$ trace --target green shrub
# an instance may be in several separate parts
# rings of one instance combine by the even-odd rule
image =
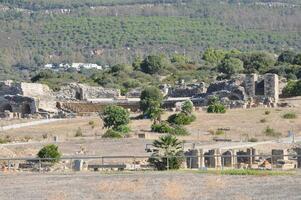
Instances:
[[[169,124],[165,122],[161,122],[160,124],[153,124],[151,127],[151,128],[153,132],[162,133],[170,133],[174,130],[173,129]]]
[[[267,129],[264,130],[264,134],[267,136],[272,137],[280,137],[282,134],[280,132],[276,132],[273,128],[270,128],[269,126],[265,128]]]
[[[0,138],[0,144],[3,144],[11,142],[11,139],[8,137],[4,137],[6,138]]]
[[[46,157],[46,160],[42,160],[46,162],[48,162],[46,161],[54,163],[59,161],[59,160],[61,156],[61,154],[58,149],[58,146],[54,145],[55,144],[51,144],[46,146],[45,146],[39,151],[37,155],[39,159],[40,158],[44,158],[45,159]],[[48,158],[50,159],[48,161],[47,157]]]
[[[297,80],[299,81],[289,81],[287,85],[283,90],[283,94],[285,97],[300,96],[301,94],[301,80]]]
[[[266,123],[268,121],[265,119],[261,119],[260,122],[262,123]]]
[[[181,107],[182,112],[186,113],[187,114],[191,114],[193,110],[193,105],[192,101],[188,100],[184,102]]]
[[[101,114],[100,115],[104,122],[104,127],[107,128],[117,128],[118,126],[125,125],[129,124],[130,120],[129,115],[130,117],[130,113],[127,110],[122,107],[114,105],[110,105],[105,108],[103,113]]]
[[[225,132],[222,130],[217,130],[215,133],[215,135],[225,135]]]
[[[191,134],[187,131],[188,130],[183,127],[178,125],[177,125],[175,126],[174,126],[172,131],[171,134],[178,136],[186,136]]]
[[[125,136],[123,134],[119,132],[112,129],[110,129],[106,131],[105,134],[101,137],[104,138],[122,138]]]
[[[79,127],[76,132],[75,135],[75,137],[82,137],[83,135],[81,128]]]
[[[192,122],[196,120],[196,117],[193,115],[187,115],[186,113],[180,112],[181,113],[174,114],[170,116],[169,117],[167,121],[172,124],[181,125],[188,125],[192,123]]]
[[[119,126],[115,128],[113,128],[113,130],[121,133],[125,133],[125,134],[130,132],[132,130],[126,125],[122,125],[120,126]]]
[[[224,105],[220,103],[215,103],[210,105],[209,105],[207,109],[207,112],[210,113],[226,113],[226,109]]]
[[[256,138],[251,138],[247,141],[252,142],[258,142],[258,139]]]
[[[265,111],[266,112],[263,114],[268,115],[272,112],[271,111],[267,111],[269,110]]]
[[[297,118],[297,114],[293,112],[288,112],[290,113],[285,113],[282,117],[282,118],[287,119],[293,119]]]
[[[94,129],[96,125],[95,121],[91,120],[90,122],[89,120],[89,125]]]

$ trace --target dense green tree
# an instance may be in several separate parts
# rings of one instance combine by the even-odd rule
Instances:
[[[278,58],[278,62],[288,63],[293,64],[294,62],[294,61],[296,54],[294,51],[285,51],[281,53]]]
[[[151,55],[146,57],[141,64],[141,70],[146,73],[151,74],[159,74],[161,73],[163,69],[167,68],[170,64],[167,58],[162,54],[158,55]]]
[[[129,112],[125,109],[119,106],[113,105],[109,106],[108,105],[100,115],[104,122],[104,127],[107,128],[113,128],[113,130],[119,130],[117,129],[121,126],[128,125],[130,121],[129,114]]]
[[[294,64],[299,65],[301,65],[301,54],[297,54],[294,59]]]
[[[283,95],[287,97],[297,96],[301,96],[301,80],[297,80],[299,81],[289,81],[285,88],[283,90]]]
[[[243,63],[240,59],[236,58],[225,58],[219,66],[218,68],[220,72],[221,72],[230,76],[236,74],[243,72],[244,68]]]
[[[209,48],[204,52],[203,57],[203,59],[209,63],[209,64],[213,64],[216,65],[220,63],[225,57],[227,52],[226,51],[215,49]]]
[[[142,91],[140,98],[140,108],[142,111],[144,116],[145,116],[154,120],[154,122],[160,121],[160,118],[163,111],[161,107],[162,102],[163,100],[163,96],[161,92],[158,88],[154,87],[148,87]]]
[[[264,52],[255,52],[251,53],[248,53],[240,54],[238,57],[243,61],[246,74],[247,73],[264,73],[270,69],[276,62],[276,61],[275,57],[271,54]]]
[[[57,146],[53,144],[49,144],[51,145],[47,145],[42,148],[38,153],[38,155],[37,153],[38,158],[42,158],[44,162],[45,161],[51,162],[53,163],[58,162],[61,157],[61,154],[58,149],[58,146]]]

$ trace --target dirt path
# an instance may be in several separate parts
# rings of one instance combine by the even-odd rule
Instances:
[[[55,122],[65,120],[63,119],[45,119],[43,120],[42,120],[30,122],[23,123],[10,125],[0,127],[0,132],[2,131],[6,131],[8,130],[21,128],[34,126],[38,125],[47,124]]]

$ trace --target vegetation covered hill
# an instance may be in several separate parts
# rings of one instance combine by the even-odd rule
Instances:
[[[48,63],[75,62],[86,62],[104,65],[108,64],[112,66],[119,63],[131,64],[138,57],[144,57],[150,54],[163,53],[172,58],[175,53],[189,57],[195,65],[191,68],[199,68],[204,65],[203,54],[208,47],[228,50],[235,49],[242,51],[249,51],[264,50],[272,53],[279,54],[285,50],[291,50],[297,53],[301,50],[301,6],[298,0],[268,1],[232,0],[224,1],[190,0],[66,0],[0,0],[0,79],[29,79],[38,74],[41,67]],[[207,77],[207,73],[192,73],[199,78]],[[216,63],[206,62],[206,66],[216,67]],[[78,80],[79,73],[73,78]]]

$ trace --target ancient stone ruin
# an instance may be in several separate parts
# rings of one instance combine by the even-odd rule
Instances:
[[[64,86],[58,91],[52,91],[47,85],[34,83],[18,83],[11,81],[0,82],[0,116],[11,118],[27,117],[36,114],[40,116],[47,117],[55,116],[59,113],[73,112],[76,113],[88,113],[101,111],[106,105],[113,104],[122,106],[133,111],[139,111],[139,98],[142,90],[141,88],[133,89],[125,96],[121,96],[120,91],[116,89],[105,88],[97,86],[91,86],[75,83],[68,84]],[[166,109],[175,108],[177,103],[189,99],[198,107],[207,106],[209,100],[213,97],[218,97],[222,103],[231,108],[248,108],[260,106],[273,107],[277,106],[280,92],[279,89],[280,88],[278,75],[274,74],[266,74],[262,76],[254,74],[240,75],[229,80],[217,81],[207,86],[205,83],[186,84],[183,82],[179,85],[172,87],[163,84],[160,88],[163,94],[167,97],[163,105]]]

